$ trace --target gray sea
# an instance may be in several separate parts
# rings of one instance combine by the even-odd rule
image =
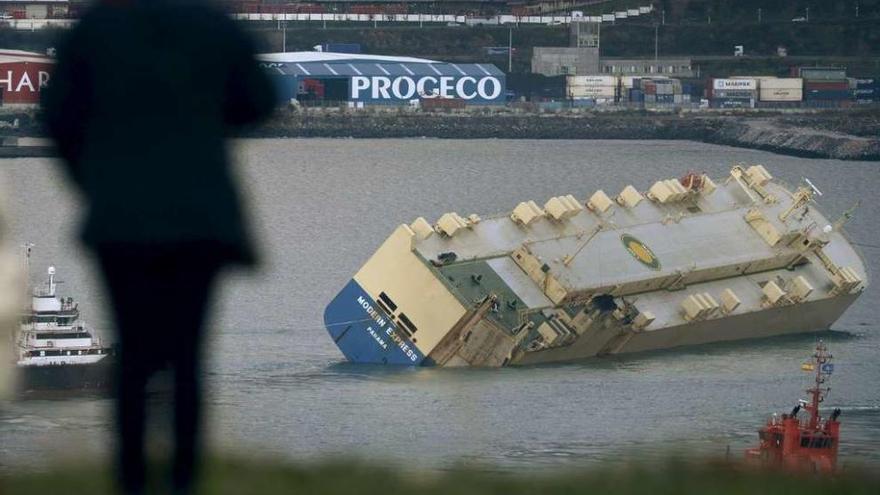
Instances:
[[[432,221],[447,211],[485,216],[509,211],[520,201],[570,193],[584,199],[600,188],[614,194],[630,183],[643,190],[656,180],[702,170],[720,178],[736,162],[760,163],[790,184],[808,176],[824,193],[818,203],[834,219],[860,199],[862,203],[847,230],[861,246],[873,274],[878,274],[880,171],[877,163],[793,158],[761,152],[681,141],[586,141],[266,139],[237,142],[238,170],[264,260],[257,273],[229,273],[215,304],[210,343],[208,419],[209,444],[220,452],[297,460],[357,456],[419,469],[441,469],[462,463],[494,470],[566,468],[636,457],[649,460],[672,454],[736,456],[757,441],[756,430],[771,413],[791,410],[811,378],[799,369],[815,345],[815,335],[716,345],[590,360],[572,364],[491,370],[399,369],[346,364],[321,325],[323,308],[396,225],[423,216]],[[50,159],[0,160],[4,206],[14,222],[11,234],[15,243],[34,242],[33,280],[41,280],[47,264],[57,265],[62,293],[78,298],[86,321],[110,337],[105,298],[91,259],[75,238],[82,205]],[[874,284],[824,337],[837,361],[826,406],[843,409],[841,455],[843,463],[880,463],[880,292]],[[38,469],[64,458],[107,457],[111,438],[110,400],[96,396],[55,396],[0,402],[0,469]],[[145,317],[163,325],[162,309],[144,301]],[[167,443],[153,433],[153,448],[161,451]]]

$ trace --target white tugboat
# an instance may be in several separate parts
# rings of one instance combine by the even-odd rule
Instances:
[[[15,340],[16,360],[21,390],[56,389],[103,388],[109,385],[112,348],[103,344],[84,323],[79,321],[80,314],[77,303],[70,297],[63,298],[57,295],[57,284],[54,267],[50,266],[48,270],[48,279],[43,287],[32,292],[30,307],[23,315],[19,332]],[[28,246],[27,251],[29,259],[30,250]]]

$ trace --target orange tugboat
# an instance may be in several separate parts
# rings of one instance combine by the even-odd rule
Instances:
[[[782,414],[781,419],[774,414],[764,427],[759,430],[760,446],[746,451],[746,460],[761,466],[771,468],[779,468],[790,471],[816,473],[833,473],[836,468],[840,425],[838,418],[841,412],[839,408],[834,409],[829,418],[823,419],[819,413],[819,406],[831,388],[823,386],[834,370],[834,366],[831,362],[832,357],[824,343],[820,341],[817,346],[811,362],[803,364],[802,369],[815,372],[815,384],[806,391],[811,397],[811,401],[801,400],[789,414]],[[802,419],[797,416],[801,409],[805,409],[809,416]]]

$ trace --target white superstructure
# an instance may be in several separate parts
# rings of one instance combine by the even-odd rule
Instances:
[[[78,305],[71,297],[61,298],[57,296],[57,284],[54,267],[48,267],[48,280],[43,288],[33,291],[30,306],[23,315],[20,328],[16,340],[16,364],[20,367],[71,366],[96,364],[107,357],[111,351],[79,319]]]

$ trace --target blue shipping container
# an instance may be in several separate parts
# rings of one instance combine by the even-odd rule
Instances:
[[[639,89],[631,89],[629,93],[629,97],[630,101],[637,102],[644,102],[645,98],[643,97],[645,96],[643,91]]]
[[[852,98],[849,90],[814,90],[805,91],[805,100],[824,100],[828,101],[837,100],[846,100]]]
[[[754,107],[754,99],[736,98],[724,98],[722,99],[716,98],[710,101],[710,106],[713,108],[750,108]]]

